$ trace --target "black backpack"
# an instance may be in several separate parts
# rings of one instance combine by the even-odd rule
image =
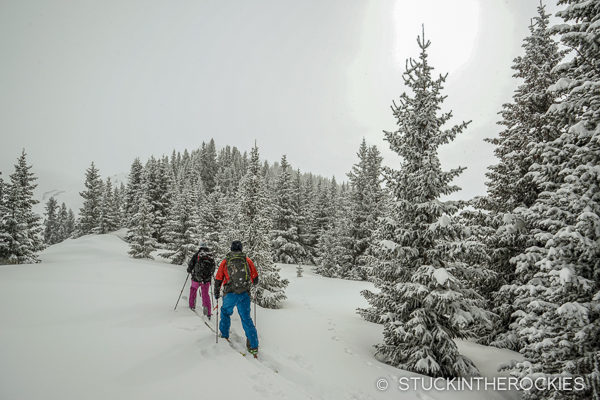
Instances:
[[[246,259],[246,255],[241,252],[230,252],[226,257],[228,276],[229,274],[229,280],[224,291],[239,294],[250,290],[251,286],[251,282],[250,269]]]
[[[215,263],[212,254],[207,252],[199,251],[196,256],[194,267],[192,273],[192,277],[195,281],[200,282],[210,282],[214,272],[215,268]]]

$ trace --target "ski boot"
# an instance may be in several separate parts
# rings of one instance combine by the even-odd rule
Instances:
[[[248,352],[254,356],[254,358],[257,358],[258,350],[258,348],[252,348],[250,347],[250,343],[248,339],[247,338],[246,345]]]

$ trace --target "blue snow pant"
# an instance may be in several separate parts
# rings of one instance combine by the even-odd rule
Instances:
[[[234,307],[237,307],[246,336],[250,344],[250,348],[254,349],[258,349],[258,340],[257,331],[251,317],[251,304],[250,295],[247,291],[240,294],[232,293],[232,292],[225,294],[221,311],[221,318],[219,328],[222,336],[228,339],[231,322],[230,318],[233,313]]]

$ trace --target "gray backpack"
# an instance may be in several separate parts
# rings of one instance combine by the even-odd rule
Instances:
[[[225,291],[240,294],[250,290],[251,286],[251,281],[249,265],[248,265],[245,254],[241,252],[230,252],[226,257],[227,265],[227,269],[229,277],[229,281],[225,286]]]

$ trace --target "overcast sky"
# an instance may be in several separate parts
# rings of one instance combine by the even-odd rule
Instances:
[[[230,144],[247,151],[257,139],[262,157],[273,163],[286,153],[293,167],[342,180],[356,160],[355,154],[363,136],[382,151],[387,165],[398,166],[399,160],[383,140],[382,130],[396,130],[389,105],[404,91],[401,76],[406,58],[418,56],[416,39],[424,22],[426,37],[431,40],[430,59],[437,73],[448,73],[445,110],[453,109],[456,120],[474,120],[457,141],[444,147],[441,154],[444,167],[467,166],[467,170],[456,182],[464,188],[456,197],[467,198],[485,193],[485,170],[494,160],[491,146],[482,140],[498,134],[497,115],[502,103],[509,101],[517,83],[512,77],[511,61],[522,52],[521,45],[531,18],[536,15],[537,0],[481,0],[373,1],[329,0],[297,1],[268,0],[250,1],[181,0],[171,1],[0,0],[0,170],[6,178],[22,148],[26,149],[42,190],[65,189],[82,185],[85,168],[94,160],[104,176],[128,172],[134,157],[168,154],[173,150],[193,149],[213,137],[218,147]],[[547,8],[556,11],[553,0]]]

